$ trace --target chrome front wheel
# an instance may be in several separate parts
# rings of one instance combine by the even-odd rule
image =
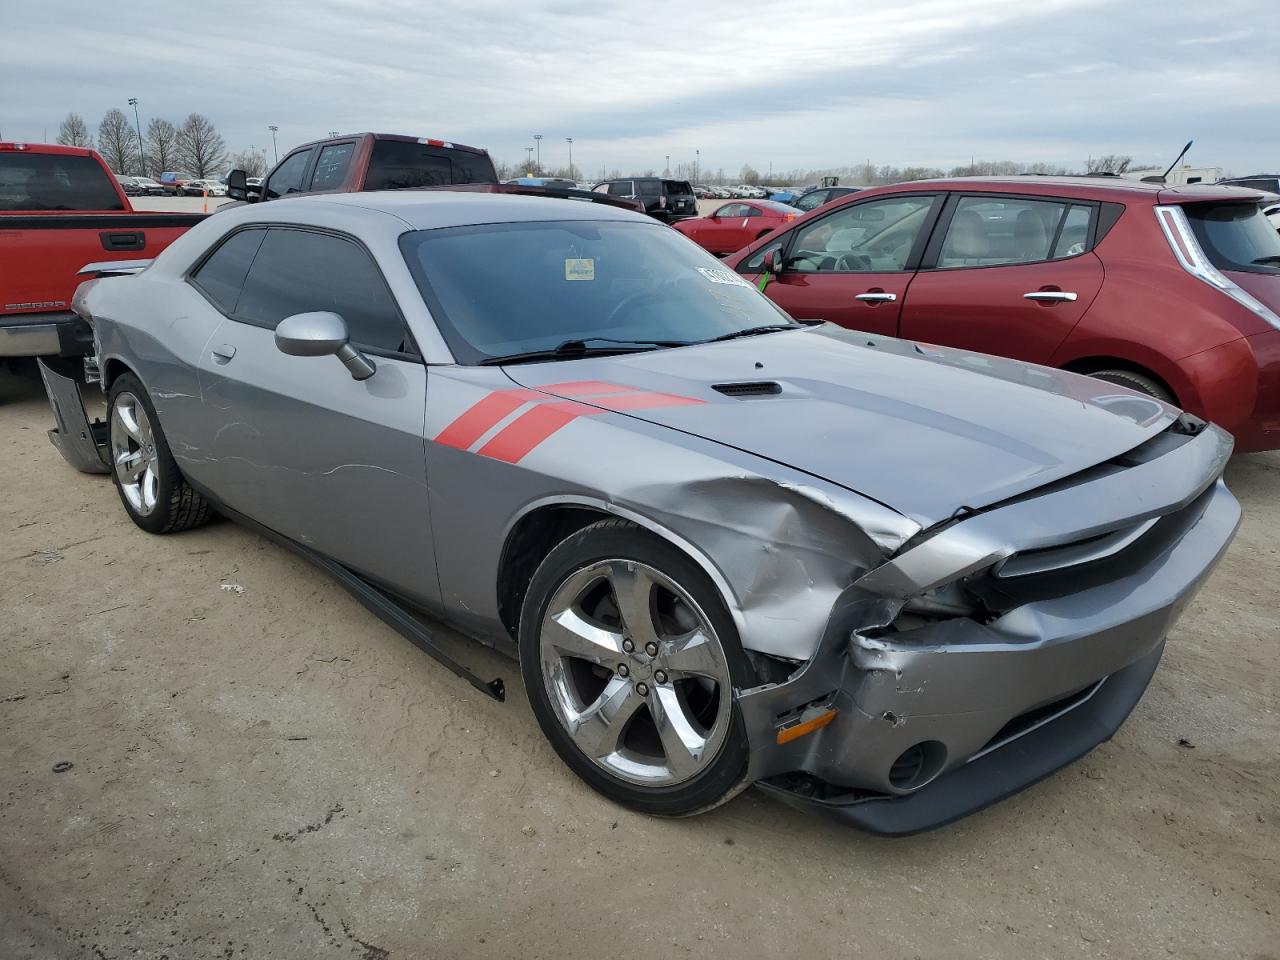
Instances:
[[[562,581],[544,612],[540,632],[540,653],[544,686],[558,720],[581,753],[612,776],[640,786],[673,786],[691,781],[714,762],[728,734],[732,709],[732,684],[725,654],[713,624],[687,590],[656,567],[630,559],[606,559],[582,567]]]

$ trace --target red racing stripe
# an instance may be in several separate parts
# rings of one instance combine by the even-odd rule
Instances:
[[[695,398],[656,392],[639,392],[619,396],[591,397],[590,402],[612,411],[620,412],[632,410],[651,409],[676,406],[702,404],[706,401]]]
[[[514,420],[478,450],[479,454],[514,464],[553,434],[578,417],[603,413],[602,410],[572,401],[537,404]]]
[[[545,395],[529,389],[512,389],[488,394],[465,411],[453,421],[435,438],[435,442],[460,449],[467,449],[497,423],[527,402],[543,399]]]

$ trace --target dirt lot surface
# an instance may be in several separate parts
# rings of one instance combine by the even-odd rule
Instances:
[[[916,838],[885,841],[788,810],[751,791],[711,814],[679,823],[648,819],[612,806],[569,775],[536,730],[515,666],[483,653],[471,657],[508,681],[508,704],[486,701],[294,556],[227,522],[170,538],[145,535],[126,519],[110,481],[68,469],[43,434],[52,421],[37,383],[0,375],[0,959],[47,958],[583,958],[645,956],[952,958],[1280,957],[1280,683],[1280,454],[1236,458],[1227,474],[1247,517],[1229,556],[1175,630],[1153,686],[1115,740],[1033,790],[952,827]]]

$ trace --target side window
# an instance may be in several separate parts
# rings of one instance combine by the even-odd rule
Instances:
[[[310,187],[314,191],[341,189],[345,181],[355,149],[355,143],[343,143],[325,146],[320,151]]]
[[[597,185],[593,188],[593,192],[605,194],[609,194],[611,191],[612,184],[606,183],[602,183]]]
[[[712,216],[722,218],[732,218],[744,216],[745,204],[730,203],[732,204],[727,204],[716,210]]]
[[[846,206],[809,224],[798,230],[786,264],[788,270],[803,272],[831,272],[882,273],[903,271],[937,197],[931,196],[893,196]]]
[[[962,197],[958,203],[939,254],[938,268],[947,269],[972,266],[983,266],[1039,262],[1050,258],[1050,248],[1067,207],[1066,203],[1025,199]]]
[[[741,215],[745,217],[760,217],[764,215],[763,211],[756,207],[749,205],[743,205],[744,209]]]
[[[1069,209],[1051,257],[1055,259],[1075,256],[1084,253],[1088,244],[1089,230],[1093,207],[1073,205]]]
[[[758,273],[763,267],[765,256],[772,252],[777,257],[784,246],[786,238],[784,237],[766,245],[757,251],[749,258],[738,265],[738,273]]]
[[[406,328],[379,271],[368,253],[351,241],[331,235],[292,229],[270,228],[249,271],[235,311],[236,320],[272,329],[287,316],[310,311],[331,311],[344,317],[353,343],[386,351],[405,352],[409,349]]]
[[[619,196],[630,196],[633,192],[632,181],[612,181],[607,188],[610,195]]]
[[[302,182],[313,151],[309,149],[296,152],[288,157],[266,181],[265,190],[265,198],[271,199],[302,190]]]
[[[235,233],[223,242],[192,275],[192,281],[223,312],[229,315],[234,314],[246,276],[267,231],[263,229],[250,229]]]

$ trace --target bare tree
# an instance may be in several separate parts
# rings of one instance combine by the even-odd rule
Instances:
[[[180,165],[198,178],[204,178],[217,171],[226,161],[225,142],[209,119],[199,113],[191,113],[184,121],[177,135],[177,154]]]
[[[124,113],[116,107],[107,112],[99,126],[98,136],[99,150],[110,169],[119,174],[128,174],[134,172],[138,165],[138,147],[137,134]]]
[[[227,160],[232,169],[243,169],[247,177],[263,177],[268,169],[265,152],[261,150],[249,150],[232,153]]]
[[[57,139],[58,144],[94,149],[94,142],[84,119],[78,113],[70,112],[62,122]]]
[[[1127,155],[1106,155],[1098,157],[1089,157],[1087,165],[1087,173],[1107,173],[1122,174],[1127,172],[1132,162],[1132,157]]]
[[[153,176],[157,176],[162,172],[174,170],[177,165],[177,142],[178,130],[169,120],[154,118],[149,121],[146,134],[145,149],[148,171]]]

